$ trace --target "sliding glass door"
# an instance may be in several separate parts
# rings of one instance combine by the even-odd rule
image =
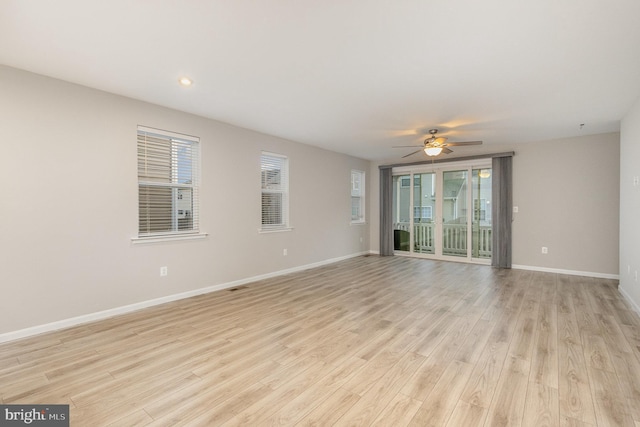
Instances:
[[[491,171],[490,164],[460,164],[453,167],[450,163],[447,167],[425,166],[418,168],[394,168],[393,185],[393,211],[394,249],[397,253],[441,259],[452,259],[474,261],[491,259]]]
[[[413,187],[413,218],[413,243],[413,252],[427,254],[435,254],[435,214],[436,210],[435,201],[435,173],[426,173],[414,174]]]
[[[411,174],[403,175],[393,176],[393,213],[392,217],[394,237],[394,250],[409,252],[411,249],[411,229],[412,225],[411,208]]]
[[[491,168],[486,168],[482,169],[472,169],[472,193],[473,207],[472,230],[472,257],[480,259],[491,259],[492,245],[492,229],[491,206],[491,190],[492,186],[491,175]]]
[[[468,211],[467,207],[468,181],[468,175],[467,170],[443,171],[443,184],[444,190],[442,201],[443,208],[442,221],[442,254],[446,256],[467,257],[467,252],[468,230],[467,217]]]

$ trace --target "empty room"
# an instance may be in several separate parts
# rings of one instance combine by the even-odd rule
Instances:
[[[541,2],[434,0],[314,2],[189,0],[183,1],[3,0],[0,5],[0,176],[3,186],[0,220],[0,425],[117,426],[579,426],[640,426],[640,107],[640,3],[634,0]]]

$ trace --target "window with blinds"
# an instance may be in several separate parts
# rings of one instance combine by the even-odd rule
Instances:
[[[289,196],[288,157],[276,154],[263,152],[261,156],[261,192],[262,230],[285,229],[289,227]]]
[[[351,170],[351,223],[363,223],[365,220],[365,212],[364,208],[365,194],[364,190],[365,180],[365,172],[356,170]]]
[[[139,237],[171,236],[197,233],[199,229],[198,219],[199,215],[198,191],[199,179],[199,138],[139,126],[137,135],[139,204]]]

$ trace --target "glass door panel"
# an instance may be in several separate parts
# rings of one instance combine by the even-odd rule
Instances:
[[[392,215],[394,238],[394,251],[410,251],[411,203],[411,175],[400,175],[398,176],[393,176],[393,217]]]
[[[442,233],[442,254],[448,256],[467,257],[468,227],[467,223],[468,217],[468,170],[458,170],[456,171],[443,171],[443,186],[442,209],[443,214]]]
[[[490,259],[492,250],[492,235],[491,212],[491,190],[492,186],[491,177],[491,168],[484,169],[473,169],[472,174],[472,194],[473,206],[472,229],[472,258]]]
[[[436,198],[435,173],[422,173],[418,174],[414,174],[413,199],[413,240],[414,244],[412,252],[428,254],[435,254],[435,241],[434,237],[435,229],[435,221],[434,221],[436,210]]]

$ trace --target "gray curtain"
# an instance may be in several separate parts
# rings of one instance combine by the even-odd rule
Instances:
[[[492,225],[492,266],[500,268],[511,268],[512,236],[511,228],[512,224],[512,156],[510,156],[492,158]]]
[[[392,168],[380,168],[380,255],[385,256],[389,256],[394,255],[393,237],[392,208],[393,191]]]

